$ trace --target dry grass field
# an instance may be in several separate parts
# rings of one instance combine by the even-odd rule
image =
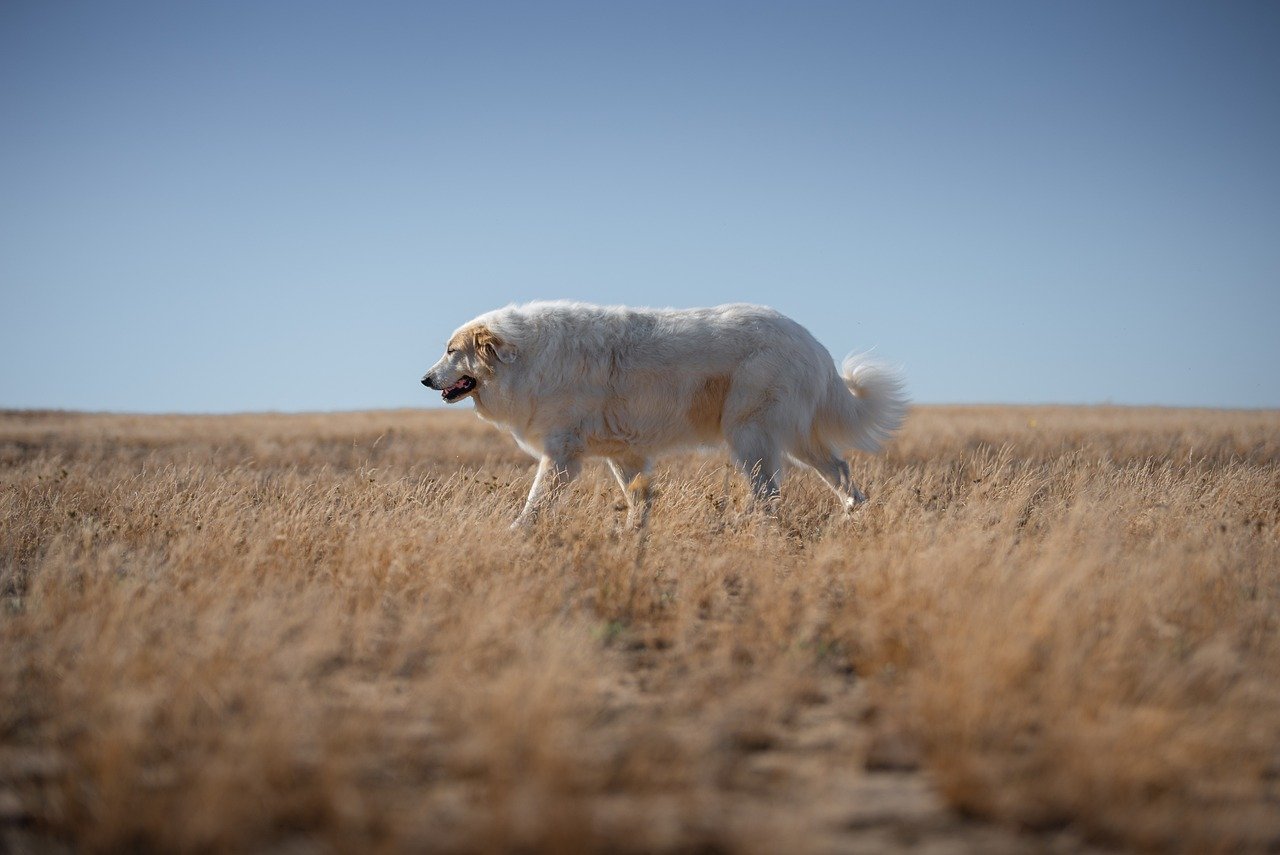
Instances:
[[[743,514],[745,485],[716,453],[665,459],[647,540],[622,532],[613,479],[596,463],[531,537],[507,532],[531,479],[531,463],[509,440],[463,412],[381,412],[307,416],[153,417],[8,412],[0,422],[0,851],[277,851],[1076,852],[1088,850],[1276,851],[1280,834],[1280,414],[1109,408],[918,408],[885,455],[854,461],[872,502],[848,520],[814,475],[792,472],[778,521]]]

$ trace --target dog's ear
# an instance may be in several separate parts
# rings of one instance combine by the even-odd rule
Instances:
[[[510,364],[516,360],[518,352],[515,346],[504,340],[487,327],[479,326],[473,332],[475,349],[477,353],[487,360],[495,358],[503,363]]]
[[[518,351],[514,344],[500,340],[494,344],[494,350],[497,357],[502,363],[509,364],[515,362],[518,356]]]

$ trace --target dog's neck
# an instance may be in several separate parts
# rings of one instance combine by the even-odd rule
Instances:
[[[514,428],[523,427],[531,415],[529,401],[521,402],[517,396],[512,395],[507,383],[497,378],[491,378],[490,381],[480,386],[472,396],[476,411],[485,420],[502,424]]]
[[[551,392],[562,389],[567,381],[562,371],[551,375],[524,360],[519,360],[514,364],[506,366],[497,376],[493,376],[476,390],[472,397],[477,414],[485,420],[502,426],[519,436],[531,436],[540,432],[536,420],[549,418],[550,412],[546,405],[539,409],[540,396],[528,393],[531,388]]]

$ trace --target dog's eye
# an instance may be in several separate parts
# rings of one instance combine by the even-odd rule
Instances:
[[[446,350],[446,355],[451,355],[455,353],[457,349],[455,348],[450,348]]]

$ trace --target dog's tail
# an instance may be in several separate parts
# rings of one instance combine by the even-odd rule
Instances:
[[[874,453],[904,423],[909,403],[901,370],[870,359],[863,352],[846,356],[839,371],[844,388],[833,380],[828,402],[817,426],[826,441],[845,448],[851,447]]]

